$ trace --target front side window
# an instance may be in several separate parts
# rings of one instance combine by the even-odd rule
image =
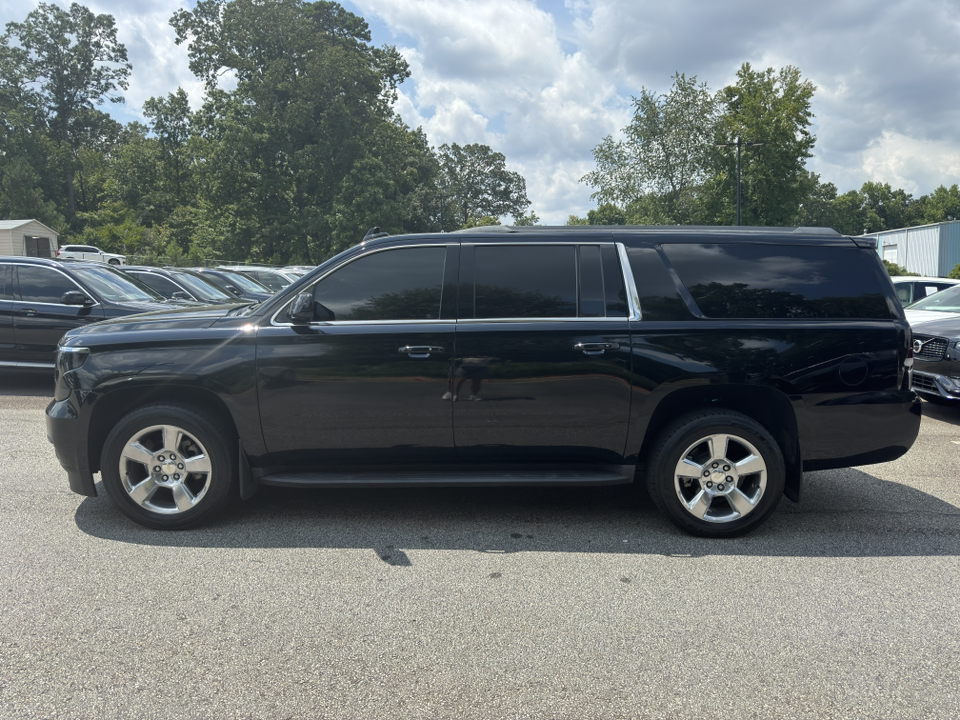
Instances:
[[[65,292],[79,290],[78,286],[61,273],[50,268],[29,266],[18,266],[17,271],[21,301],[38,303],[59,304]]]
[[[315,318],[321,321],[435,320],[439,319],[446,247],[400,248],[366,255],[340,268],[324,278],[314,286]]]

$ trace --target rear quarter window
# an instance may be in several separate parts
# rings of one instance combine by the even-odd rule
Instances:
[[[894,317],[887,303],[878,266],[864,250],[857,248],[752,244],[707,245],[665,244],[662,248],[704,315],[713,318],[823,319],[886,319]]]

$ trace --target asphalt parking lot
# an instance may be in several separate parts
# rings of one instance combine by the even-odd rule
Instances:
[[[0,376],[0,572],[3,601],[0,617],[0,718],[957,718],[960,706],[960,410],[927,405],[918,443],[903,459],[883,465],[806,474],[802,504],[784,500],[771,521],[746,538],[714,542],[683,536],[627,488],[437,489],[302,491],[267,488],[213,525],[192,531],[161,534],[128,522],[104,497],[84,498],[71,493],[44,433],[43,410],[53,391],[46,376]]]

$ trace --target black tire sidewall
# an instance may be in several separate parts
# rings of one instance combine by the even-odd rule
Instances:
[[[775,440],[765,428],[746,416],[734,412],[708,411],[678,421],[665,431],[658,441],[652,454],[647,483],[649,494],[659,509],[677,526],[687,532],[704,537],[736,537],[749,532],[764,522],[776,508],[783,494],[785,482],[785,470],[783,456]],[[761,453],[767,468],[766,488],[758,505],[745,517],[725,523],[708,522],[694,517],[680,502],[674,484],[674,470],[683,452],[697,440],[716,433],[725,433],[740,437],[752,444]]]
[[[106,439],[101,456],[100,472],[104,487],[108,495],[123,513],[140,524],[157,529],[178,529],[193,526],[208,520],[223,509],[235,493],[236,483],[234,467],[235,443],[230,441],[230,436],[218,421],[195,409],[171,405],[152,405],[135,410],[119,420]],[[138,505],[129,497],[120,474],[119,461],[123,446],[139,431],[154,425],[172,425],[182,429],[200,441],[209,457],[213,470],[206,494],[194,508],[185,512],[167,515],[150,511]]]

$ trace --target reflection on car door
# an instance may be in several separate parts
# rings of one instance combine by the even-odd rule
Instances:
[[[361,255],[322,278],[309,291],[314,295],[315,319],[308,325],[293,325],[283,309],[260,328],[258,338],[258,388],[263,434],[273,461],[279,465],[377,463],[391,464],[446,461],[453,458],[452,406],[441,398],[447,389],[455,337],[455,286],[458,244],[392,248]]]
[[[526,245],[464,244],[461,253],[460,289],[453,394],[455,439],[458,457],[469,462],[594,463],[620,464],[625,446],[630,394],[628,378],[630,338],[624,283],[615,247],[612,243],[597,244],[595,234],[591,242]]]
[[[61,299],[64,293],[78,290],[90,295],[65,274],[54,268],[39,266],[20,265],[15,268],[19,290],[13,303],[14,332],[17,358],[21,364],[53,367],[57,345],[61,337],[70,329],[103,319],[103,310],[100,304],[89,307],[62,304]]]

